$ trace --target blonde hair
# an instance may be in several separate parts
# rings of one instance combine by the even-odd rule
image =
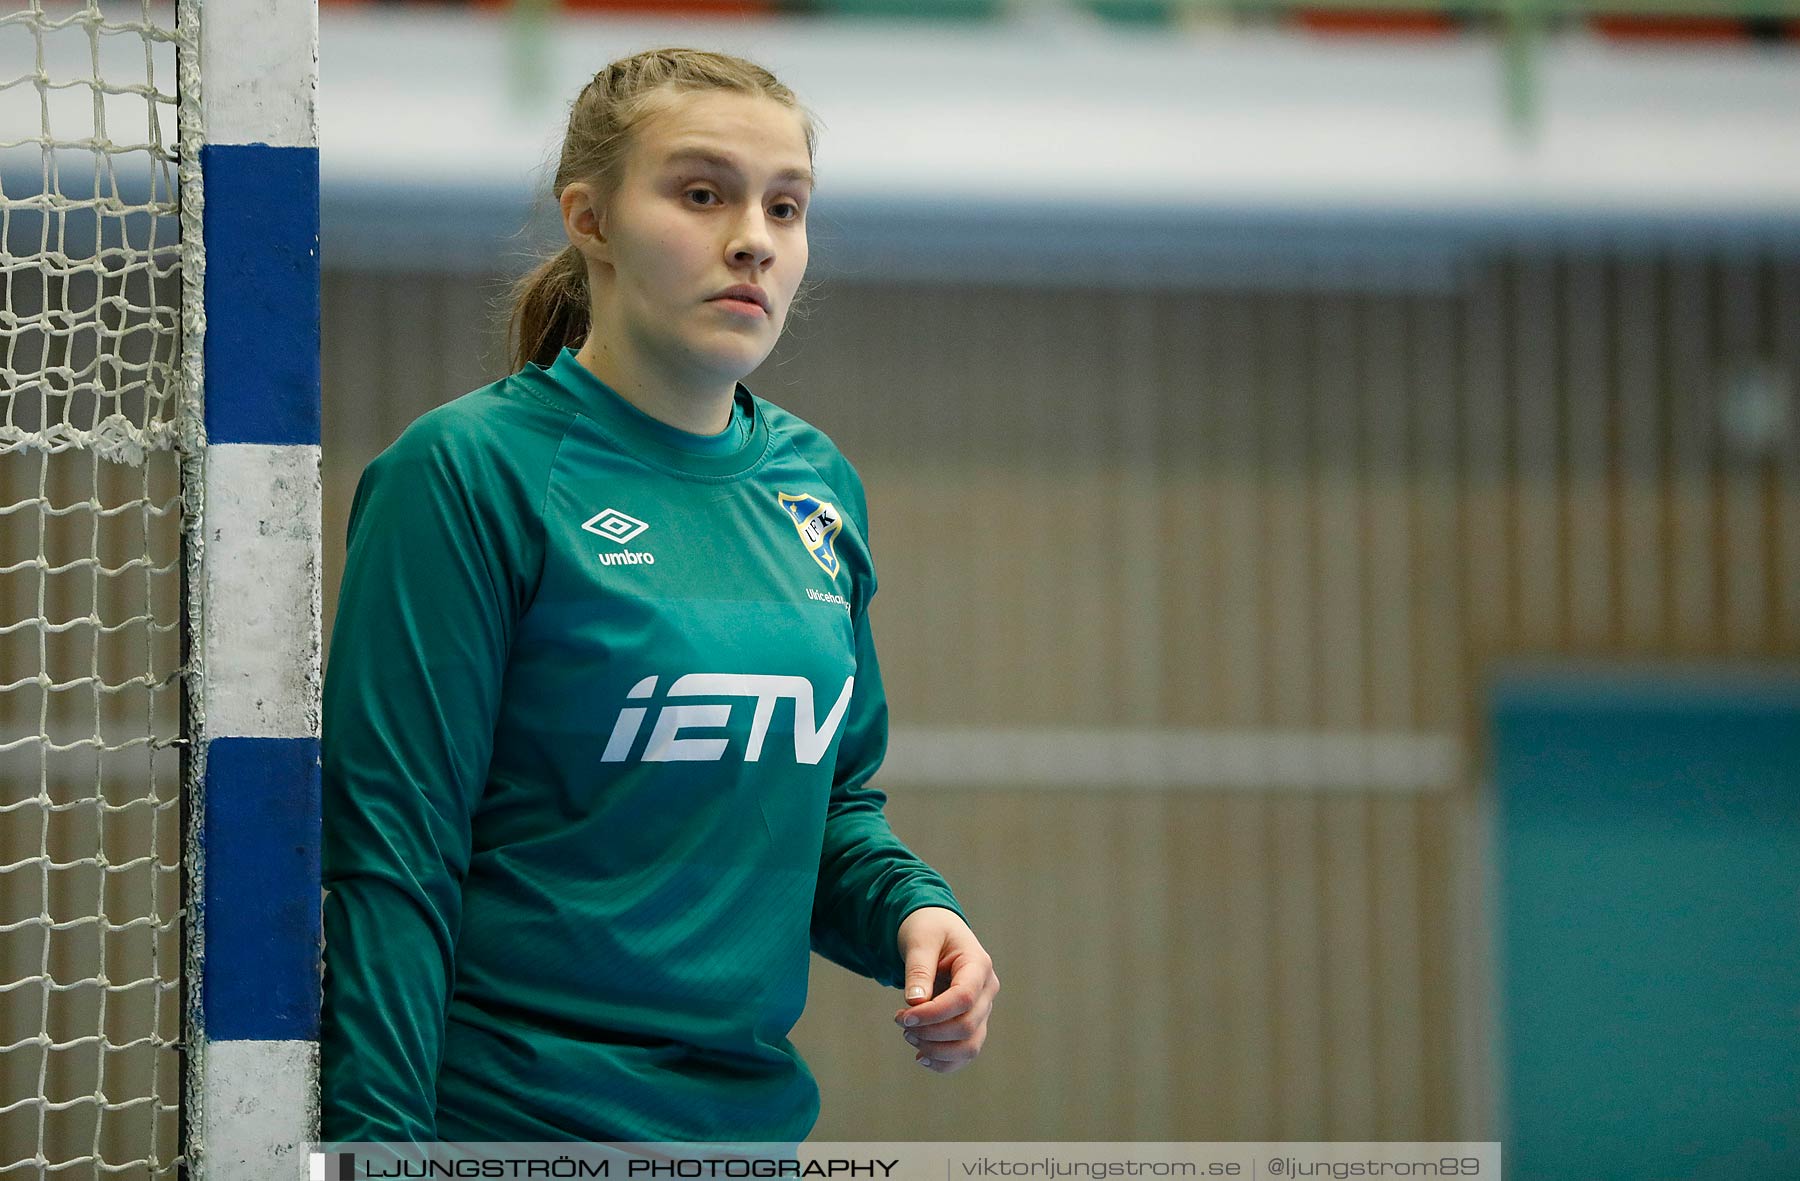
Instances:
[[[713,52],[674,47],[648,50],[613,62],[594,76],[573,102],[552,188],[554,198],[575,181],[596,182],[603,203],[619,189],[632,134],[674,95],[717,89],[770,98],[793,110],[800,117],[810,161],[818,138],[814,120],[789,89],[764,68],[742,58]],[[573,244],[547,257],[510,285],[506,340],[513,373],[531,362],[549,366],[564,347],[580,344],[589,331],[590,300],[585,259]]]

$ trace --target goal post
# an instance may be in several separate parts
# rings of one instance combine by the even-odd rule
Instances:
[[[318,1125],[318,1035],[322,940],[319,855],[320,485],[317,19],[315,0],[5,0],[0,3],[0,1177],[303,1178]]]
[[[319,167],[316,112],[318,30],[315,0],[269,0],[255,5],[214,1],[198,12],[203,255],[198,278],[203,304],[204,480],[197,568],[202,675],[191,719],[201,766],[194,873],[200,888],[190,947],[202,980],[190,1072],[190,1154],[201,1179],[306,1176],[307,1142],[318,1138],[318,1044],[321,973],[320,790],[321,581]]]

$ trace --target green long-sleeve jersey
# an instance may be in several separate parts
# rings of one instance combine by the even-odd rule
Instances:
[[[818,1117],[818,1087],[788,1035],[804,1007],[810,950],[892,987],[905,974],[895,940],[900,920],[923,905],[962,911],[945,881],[894,836],[871,778],[885,755],[887,712],[867,611],[876,588],[861,479],[823,432],[737,386],[732,424],[718,437],[686,434],[638,411],[564,350],[551,366],[533,365],[423,415],[367,468],[358,486],[323,698],[324,882],[323,1136],[330,1141],[801,1141]]]

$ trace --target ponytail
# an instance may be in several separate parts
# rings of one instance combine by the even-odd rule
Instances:
[[[590,309],[585,259],[573,244],[545,259],[511,286],[511,301],[513,310],[508,326],[507,342],[513,373],[522,369],[529,363],[550,366],[565,346],[579,346],[588,334]]]

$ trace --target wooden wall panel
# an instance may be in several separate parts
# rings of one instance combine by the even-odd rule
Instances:
[[[1667,498],[1665,494],[1664,427],[1669,401],[1660,387],[1659,328],[1662,304],[1655,263],[1645,258],[1622,259],[1615,269],[1614,333],[1617,360],[1610,377],[1615,392],[1617,452],[1610,476],[1620,510],[1612,573],[1618,596],[1612,620],[1614,644],[1625,652],[1653,652],[1665,630],[1667,587],[1662,574],[1662,556],[1666,548]]]
[[[1763,317],[1764,330],[1771,335],[1771,375],[1786,398],[1785,432],[1774,443],[1769,537],[1774,553],[1772,560],[1773,584],[1770,596],[1774,611],[1769,649],[1779,653],[1791,653],[1800,647],[1800,259],[1779,259],[1772,267],[1772,297]]]

